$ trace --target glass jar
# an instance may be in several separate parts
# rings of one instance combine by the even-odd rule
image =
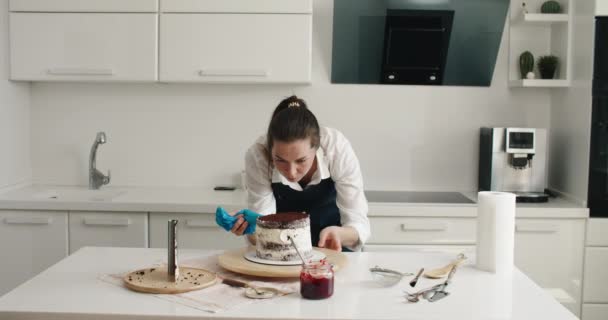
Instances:
[[[303,298],[310,299],[323,299],[331,297],[333,295],[334,287],[334,275],[333,266],[325,260],[310,262],[303,265],[300,274],[300,291]]]

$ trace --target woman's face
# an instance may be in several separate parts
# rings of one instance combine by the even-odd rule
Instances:
[[[312,147],[310,139],[302,139],[287,143],[280,141],[274,141],[272,151],[272,160],[274,165],[281,174],[291,182],[299,182],[310,170],[314,163],[316,153],[316,149]]]

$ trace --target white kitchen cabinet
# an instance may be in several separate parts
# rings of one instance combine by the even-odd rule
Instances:
[[[596,6],[596,16],[608,16],[608,1],[604,0],[595,0]]]
[[[367,244],[422,244],[445,245],[474,245],[476,234],[476,219],[472,218],[412,217],[390,217],[374,216],[369,218],[371,227],[371,236]]]
[[[68,213],[57,211],[23,211],[1,210],[0,215],[0,254],[1,258],[0,269],[0,297],[15,287],[67,256],[68,252]]]
[[[583,320],[603,320],[608,319],[608,292],[605,285],[608,284],[608,232],[608,219],[594,218],[588,219],[585,254],[583,296]]]
[[[608,304],[584,304],[582,314],[581,320],[604,320],[608,319]]]
[[[150,247],[155,248],[166,248],[168,240],[168,228],[167,221],[172,220],[178,220],[177,230],[178,248],[201,249],[230,249],[246,247],[246,239],[235,235],[220,228],[215,221],[215,214],[207,213],[150,213]]]
[[[148,213],[143,213],[131,212],[127,213],[117,212],[69,212],[69,242],[70,254],[83,247],[89,246],[128,247],[138,247],[143,248],[148,247]]]
[[[306,0],[224,0],[220,1],[216,0],[161,0],[161,12],[166,13],[203,12],[210,13],[214,12],[219,13],[235,12],[242,13],[286,13],[291,14],[312,13],[312,0]]]
[[[182,13],[162,13],[160,21],[160,49],[159,78],[161,82],[251,83],[309,83],[311,78],[312,34],[312,14],[304,8],[298,13],[279,13],[282,11],[267,13],[252,13],[252,0],[245,6],[243,1],[209,2],[204,0],[197,4],[190,1],[174,8]],[[235,3],[243,5],[243,13]],[[293,11],[299,8],[290,6],[289,10]],[[288,5],[296,2],[287,0]]]
[[[607,288],[608,282],[608,247],[586,247],[585,268],[584,297],[584,303],[608,303],[608,292]]]
[[[516,219],[515,248],[514,259],[517,266],[540,286],[549,292],[561,303],[578,316],[580,316],[583,267],[583,260],[586,219]]]
[[[368,252],[394,252],[414,250],[428,252],[437,252],[453,254],[455,259],[459,253],[464,253],[468,257],[473,255],[475,252],[475,246],[471,245],[365,245],[361,251]]]
[[[592,218],[588,220],[587,226],[586,245],[590,247],[608,247],[608,219],[598,218]]]
[[[9,10],[15,12],[19,11],[24,12],[157,12],[158,8],[158,0],[72,0],[10,0],[9,5]]]
[[[157,81],[157,33],[158,15],[154,13],[81,13],[15,12],[10,12],[10,59],[11,67],[10,80],[45,81]]]

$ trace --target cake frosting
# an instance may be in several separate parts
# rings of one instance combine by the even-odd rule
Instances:
[[[296,245],[305,259],[309,259],[312,255],[312,248],[310,232],[310,220],[308,214],[293,212],[267,215],[258,218],[256,224],[256,256],[262,259],[278,261],[288,261],[301,260],[297,252],[288,237],[292,237]]]

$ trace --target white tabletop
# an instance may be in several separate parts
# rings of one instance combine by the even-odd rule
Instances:
[[[160,319],[171,318],[184,319],[211,318],[234,319],[453,319],[541,319],[564,320],[577,318],[518,270],[514,270],[512,278],[507,280],[492,274],[475,269],[471,258],[458,270],[447,290],[451,294],[442,300],[432,303],[425,300],[414,304],[405,302],[402,290],[416,291],[408,286],[409,277],[395,287],[379,287],[373,280],[367,268],[377,265],[403,271],[416,271],[419,267],[432,268],[444,265],[455,257],[446,254],[420,251],[346,253],[349,261],[348,265],[336,274],[334,296],[325,300],[305,300],[297,293],[274,299],[261,301],[219,313],[212,314],[136,292],[98,280],[100,274],[120,273],[151,265],[166,258],[166,249],[109,248],[86,247],[82,249],[0,298],[0,319]],[[189,250],[179,250],[181,260],[209,255],[213,251]],[[435,284],[438,280],[423,279],[416,285],[416,290]]]

